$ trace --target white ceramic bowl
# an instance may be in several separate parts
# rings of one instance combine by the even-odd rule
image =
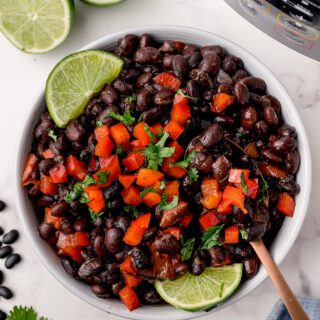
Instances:
[[[262,78],[266,81],[269,93],[275,96],[281,101],[286,122],[295,127],[298,134],[299,149],[301,157],[301,164],[297,179],[302,189],[296,200],[295,217],[285,219],[284,223],[271,248],[271,252],[277,264],[281,262],[289,252],[297,237],[307,212],[311,185],[311,159],[308,140],[303,125],[293,102],[282,85],[266,66],[251,54],[237,45],[219,36],[204,31],[182,27],[172,26],[147,26],[121,31],[104,37],[87,45],[84,49],[113,49],[118,39],[128,33],[140,34],[148,32],[157,40],[173,39],[196,44],[200,46],[216,44],[221,45],[230,53],[239,57],[244,61],[246,69],[254,75]],[[168,319],[172,320],[196,318],[208,313],[203,312],[191,313],[178,310],[169,305],[142,306],[130,313],[119,300],[102,300],[93,295],[88,286],[77,281],[70,276],[63,270],[58,257],[49,245],[39,237],[37,229],[38,223],[31,203],[24,189],[20,187],[20,178],[26,156],[29,152],[32,139],[32,131],[44,108],[44,90],[42,90],[30,111],[23,127],[17,147],[16,162],[16,201],[21,222],[35,252],[42,262],[58,281],[74,294],[92,305],[112,314],[132,319],[147,320],[157,320]],[[255,289],[267,276],[265,269],[261,267],[258,273],[252,280],[245,282],[233,296],[224,303],[211,311],[212,312],[228,306],[242,298]]]

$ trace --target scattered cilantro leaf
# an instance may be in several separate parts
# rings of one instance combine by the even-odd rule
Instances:
[[[140,212],[134,207],[130,205],[127,205],[123,207],[124,212],[128,213],[132,213],[136,219],[137,218],[140,216]]]
[[[164,190],[166,188],[166,184],[164,180],[163,179],[160,183],[159,189],[162,190]]]
[[[48,136],[51,138],[55,141],[57,141],[57,136],[54,132],[54,130],[50,129],[48,132]]]
[[[91,216],[92,221],[96,222],[95,221],[99,218],[98,217],[104,214],[104,212],[102,211],[98,213],[94,212],[93,210],[89,208],[90,218]]]
[[[82,182],[80,181],[74,184],[73,188],[74,189],[66,193],[65,198],[64,198],[67,203],[70,203],[75,200],[83,196],[84,192],[84,188],[92,184],[94,184],[97,182],[90,176],[88,174]],[[85,201],[83,198],[82,201]]]
[[[191,259],[195,243],[196,238],[191,238],[186,240],[185,241],[183,237],[181,237],[181,257],[182,261],[186,261]]]
[[[103,171],[101,171],[97,173],[99,183],[101,184],[105,184],[108,180],[108,178],[110,174],[110,173],[106,171],[107,172]]]
[[[104,124],[100,121],[96,121],[96,126],[100,127],[101,126]]]
[[[198,99],[198,98],[190,96],[187,95],[183,93],[182,89],[180,89],[182,88],[178,89],[176,93],[185,97],[192,100],[197,101]]]
[[[222,179],[217,182],[221,183],[225,181],[228,180],[229,176],[229,174],[227,175]]]
[[[239,231],[243,240],[248,240],[249,236],[248,231],[244,229],[239,229]]]
[[[36,311],[31,307],[18,306],[14,306],[12,310],[10,312],[7,319],[10,320],[48,320],[48,318],[38,316]]]
[[[149,125],[145,125],[144,128],[145,131],[150,138],[152,145],[155,141],[155,136],[153,132],[151,132],[151,131],[148,126]]]
[[[248,192],[248,187],[245,181],[244,172],[242,171],[240,175],[241,181],[241,185],[244,192],[246,195]]]
[[[190,185],[192,182],[196,182],[198,180],[199,176],[198,170],[195,168],[191,168],[188,172],[188,173],[190,180]]]
[[[163,193],[162,196],[160,203],[158,204],[160,209],[162,210],[162,207],[166,205],[167,203],[168,195],[167,193]]]
[[[258,202],[260,202],[264,201],[267,196],[267,193],[269,186],[267,181],[263,181],[263,183],[259,186],[260,190],[260,194],[258,200]]]
[[[137,97],[133,95],[132,96],[128,96],[127,99],[128,102],[131,103],[137,100]]]
[[[180,167],[186,169],[187,169],[195,155],[196,155],[196,151],[194,150],[190,152],[185,159],[185,160],[178,162],[173,165],[176,167]]]
[[[123,149],[121,145],[117,145],[116,152],[117,155],[119,155],[123,154],[124,150],[123,152]]]
[[[137,122],[139,122],[137,123],[141,122],[145,114],[145,112],[142,112],[139,117]]]
[[[159,140],[163,135],[164,133],[163,132],[163,128],[160,128],[157,134],[156,135]]]
[[[160,209],[163,210],[169,210],[175,208],[178,204],[178,196],[173,196],[173,200],[169,203],[166,202],[166,204],[160,205],[160,202],[159,205]]]
[[[151,192],[159,194],[159,193],[156,189],[152,187],[149,187],[140,192],[140,198],[142,199],[147,193]]]
[[[108,113],[107,117],[111,117],[121,122],[126,125],[132,125],[135,121],[135,117],[132,117],[130,111],[126,110],[123,115],[118,114],[112,111],[113,112]]]
[[[219,241],[219,237],[220,233],[224,226],[224,224],[220,225],[213,226],[209,228],[203,233],[202,240],[203,244],[202,248],[205,249],[209,250],[211,247],[216,246],[221,246],[224,244]]]

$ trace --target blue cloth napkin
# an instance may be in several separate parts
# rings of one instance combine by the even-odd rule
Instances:
[[[309,298],[300,298],[302,297],[298,298],[298,299],[301,304],[303,308],[306,312],[311,320],[320,320],[320,300]],[[267,318],[267,320],[291,320],[291,318],[288,313],[284,305],[280,299],[275,305],[273,309]]]

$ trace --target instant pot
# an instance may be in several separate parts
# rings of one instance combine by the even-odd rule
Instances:
[[[304,55],[314,59],[320,62],[320,0],[225,0],[229,5],[243,17],[260,29],[285,45]]]

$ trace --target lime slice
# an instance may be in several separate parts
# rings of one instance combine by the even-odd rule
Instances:
[[[160,296],[168,303],[178,308],[190,311],[196,311],[208,309],[220,303],[231,295],[236,290],[240,283],[242,276],[242,264],[235,264],[225,267],[208,267],[201,275],[197,276],[187,273],[177,279],[172,281],[168,280],[155,282],[155,287]]]
[[[95,6],[108,6],[116,4],[123,2],[123,0],[80,0],[84,3]]]
[[[59,46],[66,38],[70,32],[72,24],[74,9],[73,0],[0,0],[0,29],[12,44],[22,51],[29,53],[45,53]]]
[[[51,72],[47,80],[46,87],[46,98],[47,106],[52,118],[58,126],[62,128],[66,126],[69,121],[78,117],[83,111],[86,105],[93,95],[101,91],[104,85],[111,82],[117,78],[121,71],[123,66],[123,61],[119,58],[112,54],[107,52],[96,50],[88,50],[75,53],[68,56],[58,63]]]

